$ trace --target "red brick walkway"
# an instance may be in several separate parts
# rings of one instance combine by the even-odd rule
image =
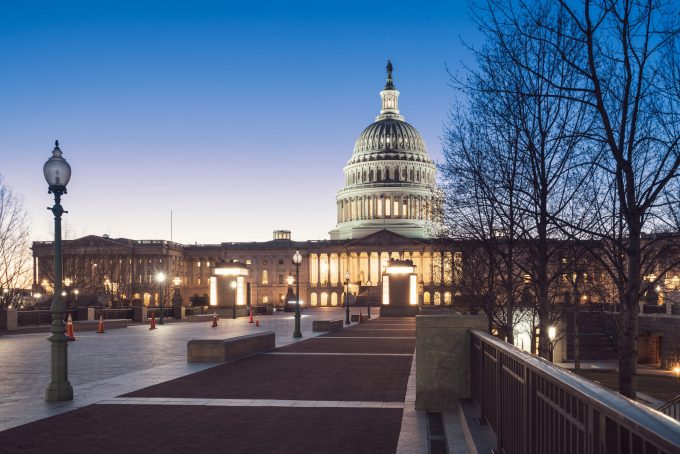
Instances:
[[[139,404],[98,404],[0,432],[0,453],[145,453],[395,453],[402,417],[402,408],[361,408],[359,402],[396,404],[403,403],[416,340],[390,337],[414,337],[414,319],[378,319],[322,337],[312,338],[278,349],[273,354],[261,354],[129,393],[126,397],[140,398]],[[205,404],[190,399],[246,399],[287,401],[277,406],[220,406],[218,402]],[[163,398],[186,398],[182,405],[144,402],[148,397]],[[318,409],[308,402],[302,407],[295,407],[295,401],[321,401]],[[332,401],[345,402],[347,406],[333,408]],[[401,335],[393,335],[392,325],[407,325],[394,327]]]

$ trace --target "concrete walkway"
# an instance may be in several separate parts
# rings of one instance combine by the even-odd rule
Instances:
[[[297,342],[287,336],[277,336],[277,350],[228,363],[194,365],[178,361],[76,386],[76,402],[61,404],[42,403],[43,409],[32,413],[45,415],[67,412],[19,426],[15,417],[11,428],[0,433],[0,452],[15,453],[155,452],[304,453],[363,453],[427,452],[427,428],[423,416],[413,410],[415,327],[414,319],[374,319],[367,323],[313,338],[309,329],[312,318],[325,318],[323,313],[311,315],[311,310],[303,326],[304,340]],[[185,355],[187,337],[198,337],[193,334],[178,341],[176,334],[171,342]],[[230,328],[230,335],[239,335],[241,320],[235,320]],[[142,345],[133,354],[143,356]],[[246,332],[254,332],[252,326],[245,325]],[[268,330],[264,322],[260,330]]]

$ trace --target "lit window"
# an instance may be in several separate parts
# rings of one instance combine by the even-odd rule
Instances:
[[[268,280],[268,271],[263,269],[262,274],[261,284],[266,285],[269,283]]]

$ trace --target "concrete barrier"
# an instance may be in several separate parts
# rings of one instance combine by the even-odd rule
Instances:
[[[343,329],[344,323],[342,319],[336,319],[332,320],[317,320],[313,321],[313,331],[317,331],[321,332],[332,331]]]
[[[350,317],[350,321],[353,322],[359,322],[359,314],[351,314]],[[364,321],[368,320],[367,315],[368,314],[361,314]]]
[[[487,329],[488,322],[486,316],[441,315],[416,316],[416,410],[441,411],[455,409],[459,399],[471,397],[470,382],[470,330],[478,329],[483,330]]]
[[[230,361],[249,356],[275,348],[275,336],[274,332],[269,331],[261,333],[258,333],[225,339],[212,339],[190,340],[187,345],[187,362],[219,362]]]

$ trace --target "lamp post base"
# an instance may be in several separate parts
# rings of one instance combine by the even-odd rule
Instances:
[[[68,401],[73,400],[73,389],[70,383],[67,381],[64,383],[51,383],[46,390],[45,395],[46,401]]]

